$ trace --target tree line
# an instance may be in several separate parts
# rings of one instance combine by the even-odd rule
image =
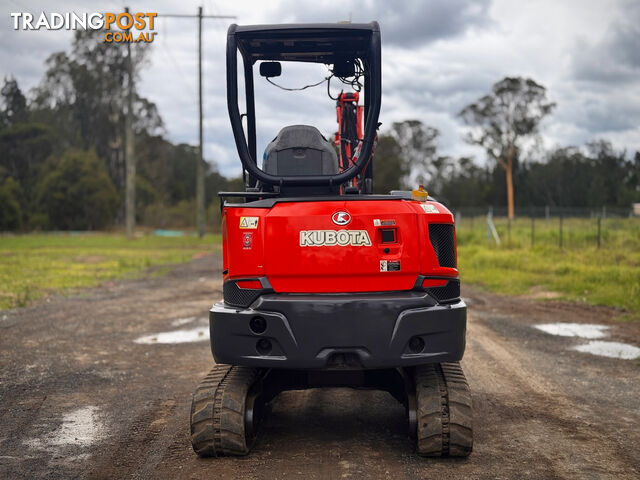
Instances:
[[[26,96],[14,78],[6,78],[1,91],[0,116],[0,230],[62,229],[69,230],[104,229],[124,222],[123,204],[125,177],[124,148],[124,114],[126,74],[126,46],[102,43],[99,31],[78,31],[74,37],[70,51],[53,53],[46,61],[46,71],[40,83]],[[185,144],[174,144],[166,139],[162,119],[154,102],[135,91],[133,104],[137,162],[136,191],[136,217],[140,223],[160,227],[189,227],[195,224],[195,179],[198,154],[197,147]],[[213,201],[217,191],[237,188],[238,180],[225,179],[213,165],[208,165],[206,173],[206,200],[212,216],[220,215]],[[135,73],[138,77],[150,50],[141,43],[132,46]]]
[[[459,115],[467,126],[464,139],[469,143],[485,149],[487,162],[480,164],[472,158],[453,158],[439,153],[438,144],[439,131],[416,120],[394,123],[388,131],[380,135],[375,158],[376,173],[383,172],[383,182],[375,184],[377,191],[381,193],[397,187],[412,188],[419,182],[424,183],[430,192],[453,208],[499,206],[507,205],[509,218],[513,218],[516,204],[521,208],[548,206],[553,207],[596,207],[609,206],[629,208],[632,203],[640,202],[640,152],[631,155],[624,150],[616,150],[610,142],[601,139],[592,141],[583,146],[560,146],[547,151],[535,147],[540,145],[539,129],[543,119],[552,114],[556,104],[547,99],[546,88],[529,78],[506,77],[493,85],[491,92],[460,110]]]
[[[630,155],[626,151],[614,148],[610,142],[599,139],[582,146],[561,146],[526,157],[519,149],[514,154],[511,167],[514,205],[523,211],[533,207],[562,207],[599,208],[603,206],[630,208],[632,203],[640,202],[640,151]],[[505,166],[496,160],[480,163],[469,157],[456,158],[439,154],[437,146],[439,131],[415,120],[396,123],[386,132],[379,136],[375,157],[374,191],[385,194],[392,189],[413,187],[422,182],[430,193],[453,209],[485,207],[502,207],[507,205],[508,197]],[[406,129],[415,131],[407,136]]]
[[[81,32],[75,35],[69,52],[56,52],[47,59],[45,76],[27,97],[14,78],[6,78],[0,94],[0,230],[64,229],[69,230],[102,229],[124,224],[124,108],[127,65],[125,46],[101,43],[99,31]],[[488,161],[480,163],[473,158],[455,158],[442,154],[438,144],[440,131],[417,120],[398,121],[379,133],[374,162],[374,190],[379,194],[420,184],[454,208],[510,205],[511,215],[514,207],[545,206],[599,207],[603,205],[626,207],[640,200],[640,151],[631,156],[600,139],[583,146],[565,146],[530,154],[525,149],[536,142],[541,120],[552,114],[555,104],[547,100],[545,88],[530,79],[508,77],[495,84],[490,92],[465,108],[458,114],[467,126],[466,141],[484,147]],[[198,152],[195,146],[167,141],[162,119],[153,101],[135,91],[134,96],[134,126],[136,142],[136,222],[156,227],[193,227],[195,223],[195,181]],[[209,222],[215,229],[219,224],[218,191],[243,189],[242,178],[227,179],[218,172],[214,163],[207,163],[206,188]],[[148,56],[150,45],[137,44],[132,48],[135,76],[139,76]]]

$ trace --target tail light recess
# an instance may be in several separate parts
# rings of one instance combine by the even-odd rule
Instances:
[[[272,293],[274,292],[265,276],[259,278],[244,278],[235,280],[233,279],[228,280],[223,283],[223,295],[224,303],[233,306],[247,307],[263,294]]]
[[[240,280],[236,282],[237,286],[242,289],[262,289],[262,285],[260,281],[258,280]]]
[[[424,288],[435,287],[440,287],[444,286],[448,283],[449,279],[435,279],[425,278],[422,283],[422,287]]]

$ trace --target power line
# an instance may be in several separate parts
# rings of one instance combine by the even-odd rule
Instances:
[[[184,14],[156,14],[160,18],[183,18],[187,19],[198,18],[198,89],[199,111],[199,135],[198,162],[196,172],[196,213],[198,233],[201,238],[205,233],[205,194],[204,171],[203,148],[203,105],[202,82],[202,19],[235,19],[235,16],[227,15],[203,15],[203,7],[198,7],[198,15]],[[186,75],[182,77],[186,80]],[[179,67],[178,70],[182,73]]]
[[[190,90],[194,88],[194,86],[188,78],[188,76],[186,75],[173,55],[170,49],[164,45],[161,45],[161,50],[166,59],[168,59],[170,63],[174,66],[187,89]]]

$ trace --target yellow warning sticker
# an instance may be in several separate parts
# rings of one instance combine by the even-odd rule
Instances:
[[[239,228],[242,229],[257,229],[259,217],[241,217],[240,220],[240,224]]]

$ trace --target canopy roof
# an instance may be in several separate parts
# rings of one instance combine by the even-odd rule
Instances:
[[[261,60],[268,60],[299,61],[332,64],[337,60],[361,58],[366,60],[370,52],[371,35],[373,31],[379,32],[379,27],[376,21],[371,23],[331,23],[263,25],[238,26],[229,30],[229,35],[235,35],[238,48],[244,56],[254,62]]]

